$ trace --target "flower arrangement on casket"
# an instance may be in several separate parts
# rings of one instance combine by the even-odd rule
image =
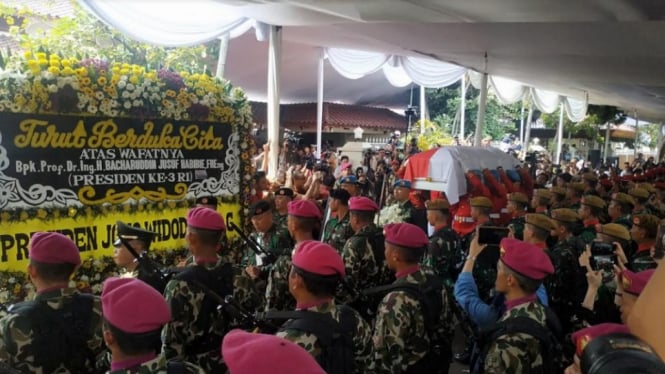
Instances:
[[[399,204],[396,203],[383,208],[377,216],[375,220],[376,226],[382,227],[390,223],[402,223],[406,222],[409,217],[410,213],[409,211],[400,208]]]

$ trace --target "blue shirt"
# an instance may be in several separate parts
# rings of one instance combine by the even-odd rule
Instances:
[[[480,330],[487,329],[493,326],[499,318],[505,309],[503,295],[496,296],[491,304],[484,303],[479,295],[475,281],[471,272],[462,272],[459,276],[454,288],[454,295],[461,308],[468,314],[472,322],[476,324]],[[539,301],[543,305],[548,306],[548,297],[545,287],[541,284],[536,293]]]

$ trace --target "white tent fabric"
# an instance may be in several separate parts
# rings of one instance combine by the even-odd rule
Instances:
[[[541,111],[547,113],[551,113],[555,112],[558,108],[561,101],[560,94],[550,91],[533,88],[531,90],[531,96],[533,100],[535,106]]]
[[[489,83],[496,97],[501,103],[506,105],[521,101],[528,89],[525,85],[516,81],[496,76],[489,76]],[[480,75],[478,75],[479,79]]]
[[[587,110],[588,105],[588,101],[586,98],[582,100],[567,97],[564,101],[564,110],[568,118],[573,122],[579,122],[585,118]]]
[[[380,53],[346,49],[334,48],[328,48],[326,51],[326,56],[333,67],[343,76],[349,79],[357,79],[375,72],[382,68],[382,66],[388,62],[390,56]]]

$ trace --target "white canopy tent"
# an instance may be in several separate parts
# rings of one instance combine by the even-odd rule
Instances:
[[[285,88],[278,88],[286,101],[302,101],[321,96],[320,73],[327,75],[327,65],[320,70],[320,47],[328,48],[328,58],[337,71],[345,71],[337,62],[351,49],[365,53],[365,61],[359,60],[363,66],[376,65],[362,74],[354,70],[341,74],[347,77],[366,75],[366,79],[378,84],[377,69],[382,69],[390,82],[399,86],[407,84],[409,79],[421,84],[435,86],[441,83],[421,79],[422,69],[409,69],[414,65],[439,64],[447,61],[488,75],[488,85],[503,102],[511,102],[529,93],[538,109],[551,113],[562,104],[571,120],[578,117],[588,98],[589,103],[614,105],[640,113],[641,118],[662,118],[665,111],[665,75],[661,70],[665,49],[659,37],[665,29],[665,5],[645,0],[567,1],[554,3],[513,0],[507,2],[454,0],[444,2],[429,0],[367,0],[327,1],[307,0],[260,3],[238,0],[200,0],[156,6],[153,1],[111,2],[100,0],[80,0],[105,21],[136,38],[158,44],[175,45],[195,44],[229,31],[239,34],[255,24],[260,41],[268,34],[266,24],[279,25],[279,42],[285,49],[303,47],[278,57],[295,62],[282,61],[280,75]],[[265,67],[265,59],[251,59],[233,51],[234,44],[232,40],[226,76],[249,93],[265,93],[267,76],[253,73],[246,81],[234,72],[256,71],[250,65]],[[357,90],[339,90],[339,99],[334,93],[334,85],[326,78],[326,100],[359,101],[357,92],[387,85],[356,82]],[[242,69],[236,70],[234,58],[239,58]],[[311,60],[306,58],[307,53],[318,56]],[[355,86],[347,81],[344,87]]]

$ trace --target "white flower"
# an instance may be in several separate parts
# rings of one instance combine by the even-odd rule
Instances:
[[[136,88],[135,87],[132,83],[128,83],[126,86],[126,88],[128,91],[132,91]]]
[[[121,97],[125,99],[129,98],[130,94],[128,91],[123,91]]]
[[[123,107],[126,109],[131,109],[132,105],[133,104],[129,101],[125,101],[127,102],[124,102]]]
[[[102,100],[104,98],[104,94],[100,91],[96,91],[98,92],[95,92],[95,96],[98,100]]]
[[[98,109],[97,106],[93,105],[90,105],[88,108],[88,112],[92,113],[93,114],[97,113]]]
[[[58,89],[57,85],[51,84],[47,86],[47,91],[53,93],[57,92],[58,90]]]
[[[125,88],[127,84],[125,80],[119,80],[117,84],[117,87],[121,89],[124,89]]]

